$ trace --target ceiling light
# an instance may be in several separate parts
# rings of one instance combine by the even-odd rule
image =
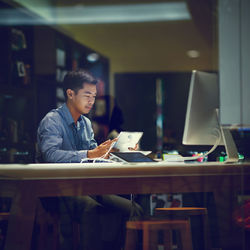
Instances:
[[[187,53],[188,57],[193,58],[198,58],[200,56],[200,52],[197,50],[188,50]]]
[[[166,3],[135,4],[121,5],[82,6],[64,7],[48,7],[46,10],[45,7],[37,7],[35,11],[42,16],[42,13],[50,13],[50,16],[47,15],[43,23],[50,24],[83,24],[106,23],[118,23],[141,22],[169,21],[182,20],[189,20],[191,17],[185,2],[170,2]],[[0,13],[0,24],[10,24],[14,25],[23,24],[36,24],[36,21],[21,16],[11,10],[2,9]],[[41,24],[42,20],[38,20],[38,24]]]
[[[58,9],[58,22],[61,23],[71,23],[69,22],[76,23],[118,23],[135,22],[158,21],[162,21],[179,20],[190,19],[190,15],[185,2],[171,3],[140,4],[120,5],[96,6],[87,6],[67,8],[63,7]]]
[[[95,62],[99,59],[99,55],[96,53],[91,53],[87,55],[87,60],[90,62]]]

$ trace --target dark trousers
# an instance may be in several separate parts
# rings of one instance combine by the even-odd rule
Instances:
[[[116,195],[104,195],[100,196],[88,196],[66,197],[59,198],[60,223],[60,227],[62,239],[62,250],[71,249],[73,244],[72,239],[72,221],[77,221],[80,226],[80,237],[79,250],[104,250],[106,245],[109,250],[120,250],[124,243],[125,237],[125,223],[130,218],[132,213],[140,217],[142,214],[142,209],[138,204],[134,203],[127,199]]]

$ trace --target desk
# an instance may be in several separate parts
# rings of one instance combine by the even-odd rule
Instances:
[[[68,196],[94,194],[127,194],[131,193],[138,194],[163,193],[206,192],[213,192],[215,199],[218,218],[220,218],[219,224],[220,238],[223,250],[228,248],[235,239],[235,227],[233,223],[231,215],[237,204],[237,195],[250,192],[250,163],[238,164],[202,163],[190,164],[178,163],[143,163],[122,165],[118,164],[99,163],[94,165],[72,164],[36,164],[20,165],[16,164],[4,165],[0,165],[0,196],[9,196],[13,197],[6,242],[5,250],[26,250],[30,248],[37,199],[40,197],[59,196]]]

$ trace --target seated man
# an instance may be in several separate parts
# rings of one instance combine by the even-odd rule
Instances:
[[[89,113],[95,101],[96,95],[96,87],[97,81],[93,75],[86,71],[80,70],[67,73],[64,79],[63,85],[66,102],[60,107],[51,111],[44,117],[39,126],[37,135],[38,145],[38,158],[40,162],[61,163],[79,163],[82,159],[91,158],[98,158],[106,155],[113,141],[107,140],[98,146],[95,140],[90,120],[83,115]],[[61,231],[63,238],[62,249],[72,249],[72,220],[77,220],[80,224],[80,249],[99,250],[104,248],[104,242],[112,241],[112,249],[121,249],[124,236],[125,222],[130,216],[132,209],[138,214],[142,213],[141,209],[138,205],[132,206],[130,201],[122,197],[114,195],[98,195],[94,196],[64,197],[59,199]],[[115,220],[109,221],[109,224],[105,223],[105,216],[109,213],[113,213],[118,216]],[[113,233],[108,233],[110,230],[110,224],[114,224],[114,228]],[[117,224],[118,220],[123,223]]]

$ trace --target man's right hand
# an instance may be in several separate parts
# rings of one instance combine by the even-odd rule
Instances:
[[[106,154],[108,155],[104,158],[108,158],[110,156],[107,154],[111,146],[117,139],[118,138],[116,138],[112,140],[108,140],[104,142],[95,148],[96,149],[88,150],[88,152],[87,157],[90,158],[96,158],[104,156]]]

